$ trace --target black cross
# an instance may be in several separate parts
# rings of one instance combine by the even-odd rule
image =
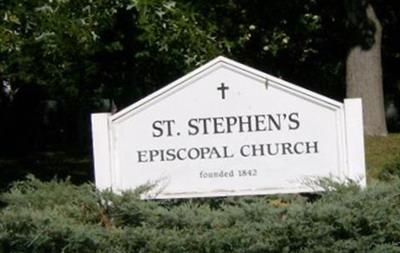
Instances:
[[[226,84],[222,83],[221,82],[221,86],[216,89],[221,91],[222,99],[225,99],[225,91],[229,89],[230,88],[224,85]]]

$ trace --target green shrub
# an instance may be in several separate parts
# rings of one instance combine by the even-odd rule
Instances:
[[[400,252],[400,180],[394,180],[391,185],[380,183],[361,190],[354,186],[336,186],[336,191],[328,191],[312,197],[296,195],[177,200],[140,200],[137,192],[128,192],[118,195],[108,192],[99,192],[90,184],[77,186],[65,181],[42,182],[30,176],[26,181],[17,183],[7,192],[2,194],[1,199],[3,203],[0,213],[0,252],[55,252],[218,252],[390,252]]]

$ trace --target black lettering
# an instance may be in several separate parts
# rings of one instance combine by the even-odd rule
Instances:
[[[155,160],[153,159],[159,155],[159,151],[157,150],[150,150],[149,153],[150,156],[149,159],[150,157],[149,161],[152,162]]]
[[[293,113],[289,114],[289,121],[290,121],[289,125],[289,129],[292,130],[296,130],[298,129],[300,125],[299,118],[299,113]]]
[[[298,154],[303,154],[304,152],[304,142],[297,142],[296,144],[295,142],[294,149],[295,153]],[[301,150],[299,149],[302,148]]]
[[[152,125],[153,129],[153,134],[152,132],[153,137],[160,137],[164,134],[164,130],[163,127],[166,123],[167,129],[167,136],[173,136],[172,129],[172,124],[176,123],[175,122],[175,120],[165,120],[161,121],[154,121]]]
[[[281,143],[282,150],[282,154],[284,155],[289,154],[293,154],[292,150],[291,149],[292,146],[291,143]]]
[[[186,158],[187,157],[183,156],[181,152],[186,152],[186,149],[184,148],[182,148],[178,150],[177,153],[177,158],[180,160],[185,160]]]
[[[280,114],[276,114],[277,118],[276,120],[273,115],[267,115],[268,119],[268,130],[271,131],[273,130],[272,126],[273,124],[275,126],[275,130],[281,130],[281,119]]]
[[[194,123],[198,121],[198,119],[190,119],[188,122],[189,129],[188,131],[188,135],[197,135],[199,132],[199,127]],[[192,130],[194,131],[191,131]]]
[[[310,142],[306,142],[306,152],[307,154],[312,153],[318,153],[318,143],[319,142],[315,141],[311,143]],[[313,149],[313,152],[310,150]]]
[[[144,156],[145,158],[146,151],[142,150],[141,151],[137,151],[138,155],[138,162],[147,162],[147,160],[143,160]]]
[[[190,150],[189,148],[188,155],[189,159],[193,160],[197,159],[200,155],[200,151],[196,148],[191,148]]]
[[[164,150],[159,150],[160,152],[160,161],[165,161],[164,156]]]
[[[209,134],[208,129],[207,121],[208,122],[212,121],[211,120],[211,118],[199,118],[199,120],[198,118],[199,122],[203,122],[203,133],[204,135]]]
[[[239,132],[252,132],[251,117],[252,116],[239,116]],[[247,126],[247,131],[244,130],[244,126]],[[247,119],[247,121],[244,120],[244,117],[248,118]]]
[[[175,149],[168,149],[166,152],[166,156],[167,156],[166,160],[169,161],[174,161],[176,158]]]
[[[216,155],[217,160],[219,158],[221,158],[221,156],[218,151],[217,148],[213,147],[212,146],[211,152],[209,158],[212,159],[214,155],[215,157]]]
[[[162,136],[163,133],[163,129],[161,127],[162,123],[163,125],[162,121],[154,121],[152,125],[153,127],[153,137],[158,137]]]
[[[172,123],[175,123],[175,120],[166,120],[163,122],[167,123],[167,126],[168,132],[167,136],[172,136]]]
[[[268,155],[269,155],[273,156],[278,154],[279,150],[279,148],[278,143],[275,143],[275,152],[272,152],[272,147],[271,149],[272,144],[266,144],[267,148]]]
[[[259,145],[253,144],[252,147],[252,156],[264,156],[264,145],[260,144]],[[258,153],[260,154],[257,154]]]
[[[224,150],[223,154],[224,152],[224,158],[232,158],[233,156],[233,154],[229,154],[228,149],[228,147],[227,146],[223,146],[223,152]]]
[[[255,115],[255,131],[264,131],[266,130],[265,121],[265,115]]]
[[[232,132],[232,128],[235,124],[236,126],[237,120],[237,118],[232,116],[228,117],[226,117],[227,125],[227,133],[231,133]]]
[[[250,149],[250,145],[244,145],[240,148],[240,152],[241,156],[245,157],[249,157],[250,156],[250,152],[246,153],[245,154],[245,149],[249,150]]]
[[[200,149],[201,155],[201,159],[205,159],[205,156],[209,154],[211,151],[211,149],[207,147],[201,147]]]
[[[213,117],[214,129],[214,134],[220,134],[225,132],[223,126],[224,119],[221,117],[215,117],[214,119]]]

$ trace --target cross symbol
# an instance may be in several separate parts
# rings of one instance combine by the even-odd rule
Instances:
[[[229,88],[227,85],[226,87],[224,83],[221,83],[221,86],[216,89],[221,91],[222,100],[223,99],[225,99],[225,91],[229,89]]]

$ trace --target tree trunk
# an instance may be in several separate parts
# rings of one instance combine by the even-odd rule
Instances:
[[[348,98],[361,97],[363,105],[364,129],[366,135],[379,136],[387,136],[387,128],[385,118],[382,75],[381,56],[382,27],[376,15],[372,6],[369,4],[366,11],[368,19],[374,23],[376,29],[374,37],[375,41],[373,46],[369,49],[365,50],[361,46],[357,46],[351,49],[347,57],[346,68],[346,83],[347,89],[346,94]]]

